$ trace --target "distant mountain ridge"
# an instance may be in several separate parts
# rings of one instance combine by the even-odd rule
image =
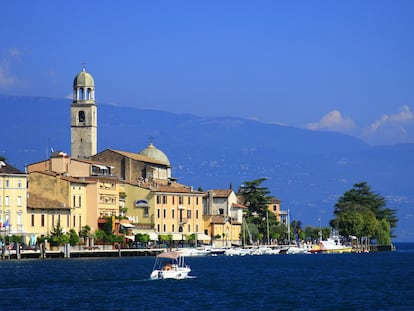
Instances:
[[[167,112],[115,106],[103,104],[98,99],[98,151],[110,148],[139,153],[151,141],[168,156],[172,166],[172,174],[185,184],[206,189],[233,187],[236,191],[242,182],[262,177],[268,178],[264,186],[268,187],[272,194],[282,200],[282,209],[290,209],[292,219],[300,219],[304,224],[319,225],[318,218],[322,219],[325,226],[333,216],[333,207],[338,197],[358,182],[367,181],[373,191],[385,196],[389,207],[399,209],[399,221],[397,233],[399,241],[414,241],[414,229],[409,226],[414,209],[414,191],[411,185],[414,175],[414,144],[408,144],[373,147],[354,137],[332,132],[320,132],[232,117],[200,117],[188,114],[175,114]],[[70,99],[59,99],[40,97],[25,97],[0,95],[0,102],[2,109],[0,155],[4,155],[12,165],[23,170],[25,165],[48,158],[51,149],[64,151],[70,154]]]

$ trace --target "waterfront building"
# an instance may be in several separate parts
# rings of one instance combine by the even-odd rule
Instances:
[[[113,174],[126,182],[135,184],[139,181],[145,181],[154,180],[175,181],[175,179],[171,177],[171,164],[164,152],[157,148],[151,143],[148,147],[137,153],[123,151],[111,149],[107,149],[91,157],[92,160],[101,162],[112,167]]]
[[[216,215],[212,216],[206,215],[204,216],[205,224],[205,233],[212,237],[212,243],[214,247],[230,247],[236,245],[241,245],[241,237],[242,223],[237,222],[228,217],[221,215]]]
[[[151,143],[139,153],[108,149],[91,157],[93,159],[112,167],[112,171],[124,182],[126,215],[135,226],[134,233],[149,233],[155,238],[154,232],[159,235],[170,235],[176,241],[186,240],[188,236],[194,234],[200,241],[209,242],[210,236],[204,234],[203,203],[204,192],[196,191],[190,186],[179,184],[171,175],[171,164],[166,154]]]
[[[63,152],[54,152],[49,159],[31,164],[27,165],[27,170],[30,176],[53,176],[57,180],[69,181],[74,183],[85,184],[85,193],[79,194],[75,193],[77,186],[72,186],[71,191],[56,191],[45,182],[32,182],[36,179],[31,178],[29,184],[29,194],[32,193],[42,198],[49,199],[48,203],[57,202],[61,202],[66,204],[70,207],[71,215],[70,227],[77,230],[85,225],[89,225],[93,231],[97,229],[101,223],[106,222],[107,217],[112,216],[118,216],[120,212],[120,200],[119,198],[121,186],[117,177],[111,174],[111,167],[101,163],[88,160],[83,160],[73,159]],[[76,208],[81,201],[82,212]]]
[[[0,222],[2,223],[0,227],[2,236],[6,235],[26,235],[26,212],[27,184],[27,174],[15,168],[4,160],[0,160]]]
[[[270,197],[269,199],[268,206],[267,205],[268,211],[269,211],[275,215],[276,217],[277,222],[281,222],[281,208],[280,210],[281,201],[278,199],[274,197]]]
[[[229,189],[222,189],[208,190],[203,198],[205,234],[215,238],[214,243],[217,246],[230,246],[233,244],[239,245],[241,241],[240,237],[241,227],[243,219],[243,212],[246,207],[238,203],[238,198],[231,188]],[[222,238],[217,238],[219,236]]]

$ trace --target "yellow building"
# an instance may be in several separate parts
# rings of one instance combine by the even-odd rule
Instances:
[[[268,206],[267,207],[269,211],[273,213],[276,217],[277,222],[281,222],[281,216],[280,203],[282,202],[278,199],[274,197],[271,197],[269,200]]]
[[[208,240],[209,236],[204,236],[203,207],[202,200],[205,192],[195,191],[190,187],[175,183],[169,183],[165,184],[159,183],[155,183],[149,187],[155,200],[154,211],[154,224],[156,232],[160,234],[171,234],[174,240],[185,240],[188,235],[196,234],[199,240]]]
[[[120,187],[118,178],[112,175],[111,171],[112,167],[99,162],[84,160],[72,159],[66,154],[62,152],[54,152],[49,159],[31,164],[26,167],[30,175],[37,173],[49,174],[53,176],[59,176],[59,182],[67,181],[76,182],[85,185],[86,190],[75,186],[69,190],[54,193],[51,187],[46,183],[29,184],[29,192],[34,193],[57,202],[63,202],[69,206],[73,206],[77,204],[80,196],[82,196],[82,211],[76,208],[71,211],[75,214],[71,216],[71,225],[75,228],[80,228],[86,225],[90,226],[92,232],[99,228],[98,223],[101,223],[103,219],[109,216],[119,216],[120,201],[119,199]],[[84,190],[84,194],[77,193]],[[32,190],[34,184],[37,188]]]
[[[212,244],[216,247],[230,247],[233,245],[241,245],[241,233],[242,223],[237,222],[231,220],[231,218],[221,215],[209,216],[204,216],[205,224],[205,234],[210,235],[213,241]]]
[[[87,223],[87,187],[92,183],[80,179],[66,176],[51,172],[33,172],[28,175],[28,203],[27,201],[28,232],[34,236],[46,236],[59,223],[63,230],[67,232],[72,228],[78,233]]]
[[[23,172],[15,168],[4,161],[0,161],[0,221],[3,223],[0,227],[2,230],[2,235],[5,234],[26,235],[26,203],[27,191],[26,187],[27,183],[27,175]]]
[[[136,185],[138,184],[125,183],[124,186],[126,196],[125,201],[126,215],[130,222],[134,224],[135,228],[139,231],[145,232],[145,230],[153,232],[155,230],[154,219],[154,214],[155,198],[150,189]]]

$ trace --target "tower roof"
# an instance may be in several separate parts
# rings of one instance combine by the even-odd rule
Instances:
[[[86,71],[84,66],[81,72],[75,77],[74,82],[74,87],[90,87],[94,88],[94,80],[92,76],[87,72]]]
[[[168,158],[165,154],[165,153],[160,150],[157,148],[151,143],[150,143],[148,147],[142,150],[139,154],[144,155],[150,158],[160,162],[166,165],[170,166],[170,162]]]

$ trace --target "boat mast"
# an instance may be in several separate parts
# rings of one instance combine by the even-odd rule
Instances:
[[[269,236],[269,222],[268,215],[268,211],[266,211],[267,228],[267,245],[270,245]]]
[[[287,219],[287,225],[288,239],[288,243],[290,246],[290,211],[288,208]]]

